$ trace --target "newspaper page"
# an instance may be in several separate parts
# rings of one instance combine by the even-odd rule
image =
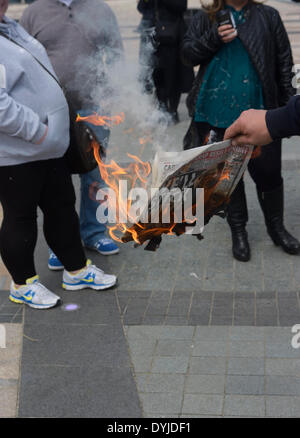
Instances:
[[[180,152],[160,152],[156,154],[152,164],[152,176],[150,201],[136,223],[125,234],[122,239],[125,242],[132,240],[132,231],[136,235],[134,240],[143,243],[154,238],[158,242],[162,234],[174,233],[179,235],[187,231],[188,222],[181,214],[175,214],[176,207],[186,200],[186,193],[191,193],[187,189],[192,190],[193,211],[199,202],[203,204],[203,218],[197,217],[202,232],[203,225],[207,224],[212,216],[225,210],[232,193],[243,174],[253,151],[253,146],[232,146],[230,140],[228,140]],[[196,189],[203,189],[202,198],[195,197]],[[170,211],[165,211],[168,204]],[[180,216],[180,222],[176,219]],[[167,202],[163,201],[167,197]],[[166,216],[168,220],[163,220]],[[169,195],[172,190],[172,196]]]

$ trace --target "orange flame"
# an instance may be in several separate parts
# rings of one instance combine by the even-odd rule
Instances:
[[[100,171],[101,176],[107,185],[109,187],[115,192],[117,201],[116,206],[116,216],[119,221],[121,216],[128,217],[129,222],[134,223],[134,218],[130,216],[129,212],[132,204],[132,200],[122,201],[119,192],[119,181],[121,176],[128,181],[131,188],[136,187],[137,183],[144,188],[146,187],[148,177],[151,171],[150,163],[144,162],[137,157],[129,153],[126,154],[134,161],[124,168],[120,166],[113,160],[108,164],[103,163],[100,156],[99,149],[99,145],[96,141],[92,141],[92,146],[94,150],[94,154]],[[115,233],[117,230],[123,234],[127,232],[131,233],[133,239],[138,243],[140,243],[138,239],[138,232],[132,229],[123,223],[118,223],[115,225],[109,227],[109,233],[112,238],[118,242],[122,242],[120,238]],[[139,228],[143,228],[140,224]]]
[[[140,145],[144,145],[148,143],[151,143],[153,140],[151,136],[149,135],[144,136],[146,137],[141,137],[139,140]]]
[[[113,117],[105,116],[101,116],[95,112],[92,115],[84,117],[81,117],[78,113],[76,120],[76,122],[80,122],[84,121],[92,124],[96,126],[106,126],[111,128],[112,127],[118,125],[123,122],[124,122],[125,118],[125,114],[121,113],[120,115],[112,116]]]

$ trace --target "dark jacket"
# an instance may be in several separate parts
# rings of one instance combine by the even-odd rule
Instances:
[[[274,140],[283,138],[288,137],[294,135],[300,135],[300,96],[293,96],[289,101],[287,105],[283,107],[267,111],[266,116],[266,123],[271,136]]]
[[[246,49],[259,76],[262,85],[265,108],[270,109],[286,104],[291,96],[296,93],[292,85],[293,75],[292,71],[293,61],[290,44],[287,33],[277,10],[269,6],[249,2],[245,7],[245,22],[238,25],[238,37]],[[182,56],[185,63],[194,66],[201,65],[191,92],[188,97],[187,102],[190,115],[193,118],[198,95],[204,73],[208,64],[217,53],[223,44],[218,34],[217,24],[210,21],[207,13],[201,10],[194,18],[184,38],[182,49]],[[185,148],[193,147],[197,141],[193,136],[195,130],[192,125],[185,140]],[[189,144],[192,140],[193,145]]]
[[[139,0],[137,8],[141,14],[149,13],[149,11],[154,10],[157,4],[158,13],[161,19],[165,19],[167,21],[172,21],[180,16],[184,13],[187,8],[187,0]]]
[[[151,10],[154,15],[154,21],[158,18],[160,22],[169,23],[179,22],[178,31],[178,44],[175,46],[165,46],[161,43],[158,47],[155,54],[155,61],[154,80],[156,87],[164,89],[164,93],[168,96],[172,95],[175,91],[182,92],[189,92],[191,88],[194,79],[193,68],[183,64],[180,58],[180,49],[186,29],[184,18],[184,13],[187,9],[187,0],[139,0],[138,5],[138,10],[143,14],[149,16]]]

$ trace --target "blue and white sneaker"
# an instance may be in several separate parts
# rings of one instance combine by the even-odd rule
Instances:
[[[20,304],[26,304],[32,308],[41,309],[47,309],[55,306],[60,301],[60,297],[56,295],[49,290],[39,282],[39,278],[38,275],[26,280],[26,285],[23,285],[16,289],[14,284],[12,281],[11,285],[9,298],[12,302]]]
[[[110,238],[106,237],[103,237],[98,240],[94,245],[85,245],[86,248],[97,251],[98,252],[103,255],[111,255],[119,253],[119,249],[115,242]]]
[[[64,270],[62,288],[69,290],[77,290],[89,288],[97,290],[102,290],[110,288],[116,284],[117,278],[115,275],[110,275],[106,274],[100,269],[94,265],[92,265],[89,259],[85,268],[80,271],[76,274],[72,274]]]
[[[50,249],[49,250],[49,255],[48,264],[48,268],[51,270],[57,271],[59,270],[63,270],[64,268],[63,264],[60,261],[54,252]]]

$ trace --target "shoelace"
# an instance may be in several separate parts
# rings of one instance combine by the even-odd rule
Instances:
[[[98,266],[93,265],[89,265],[88,268],[88,270],[90,270],[94,273],[96,274],[99,273],[102,275],[105,274],[104,271],[97,267]]]
[[[31,287],[34,293],[38,292],[40,296],[45,296],[50,294],[48,293],[51,293],[47,288],[40,283],[38,282],[36,282],[31,285]]]
[[[104,245],[111,244],[111,239],[107,238],[102,238],[104,239],[100,239],[96,244],[97,247],[99,248],[100,245]]]

